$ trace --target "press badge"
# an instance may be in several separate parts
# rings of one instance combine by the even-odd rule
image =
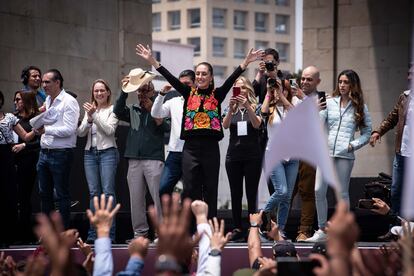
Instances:
[[[246,136],[247,134],[247,121],[238,121],[237,124],[237,135],[240,136]]]

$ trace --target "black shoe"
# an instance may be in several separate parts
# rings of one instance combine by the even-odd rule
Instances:
[[[245,242],[246,240],[244,233],[239,229],[234,229],[232,232],[230,240],[230,242],[234,242],[238,243]]]
[[[398,236],[393,234],[390,231],[385,234],[381,236],[377,237],[377,240],[381,242],[387,242],[396,241],[398,240]]]

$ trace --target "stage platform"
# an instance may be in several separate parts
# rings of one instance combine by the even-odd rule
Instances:
[[[224,250],[222,254],[222,271],[221,275],[232,275],[233,272],[241,268],[247,268],[249,265],[247,243],[229,243]],[[126,244],[115,244],[112,249],[114,264],[114,271],[118,272],[124,269],[127,263],[129,256]],[[23,260],[33,253],[36,247],[32,246],[13,246],[7,249],[2,249],[6,255],[12,255],[15,261]],[[144,270],[142,275],[156,275],[153,269],[156,258],[156,249],[154,244],[151,244],[145,262]],[[313,244],[295,243],[295,246],[300,256],[305,257],[309,254]],[[379,250],[379,247],[384,243],[368,242],[360,242],[357,247],[363,250]],[[263,243],[262,245],[264,256],[272,257],[272,243]],[[82,263],[84,258],[81,252],[76,248],[72,249],[72,250],[75,261]]]

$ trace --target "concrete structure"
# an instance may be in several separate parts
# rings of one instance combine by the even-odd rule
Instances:
[[[153,0],[153,12],[152,16],[153,24],[153,39],[195,45],[194,60],[195,64],[205,60],[213,64],[216,77],[227,77],[240,63],[250,47],[265,48],[269,47],[276,48],[280,51],[282,69],[291,71],[295,70],[295,17],[295,0],[289,0],[207,0]],[[253,79],[255,72],[254,65],[248,69],[248,77]]]
[[[29,64],[36,65],[44,71],[51,68],[57,68],[62,72],[64,79],[64,87],[77,93],[79,104],[90,99],[90,85],[96,78],[103,78],[108,81],[116,97],[119,89],[121,76],[127,74],[130,69],[139,66],[149,69],[145,62],[135,55],[135,46],[137,42],[151,45],[151,1],[129,0],[106,0],[102,1],[92,0],[79,1],[61,0],[34,0],[30,1],[18,0],[2,0],[0,7],[0,57],[1,61],[0,72],[0,90],[6,93],[6,109],[11,110],[14,92],[21,87],[20,76],[22,68]]]
[[[373,126],[377,127],[395,104],[400,93],[407,88],[407,69],[408,63],[412,57],[410,51],[413,45],[410,40],[413,22],[413,2],[409,0],[390,1],[382,0],[305,0],[304,4],[303,19],[303,41],[304,59],[303,66],[316,65],[321,71],[322,82],[319,89],[329,92],[333,90],[337,74],[344,69],[353,68],[361,77],[365,100],[373,119]],[[374,148],[367,146],[358,151],[352,176],[374,176],[381,171],[391,173],[394,148],[394,132],[390,131],[383,139],[383,142]]]

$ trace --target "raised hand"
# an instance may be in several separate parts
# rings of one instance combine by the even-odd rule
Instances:
[[[252,47],[247,54],[242,65],[244,65],[244,68],[242,66],[242,69],[244,69],[252,62],[253,62],[260,59],[264,56],[264,50],[258,49],[260,50],[254,50]]]
[[[193,213],[196,218],[197,224],[203,223],[207,223],[208,207],[208,206],[204,201],[198,200],[196,200],[191,203],[191,209]]]
[[[148,251],[149,243],[150,243],[149,240],[141,236],[140,236],[131,241],[131,242],[128,247],[128,250],[131,257],[134,256],[144,259],[146,256]]]
[[[263,276],[272,275],[276,275],[277,273],[277,265],[276,260],[270,258],[264,257],[259,257],[260,268],[257,274],[254,275],[258,275]]]
[[[40,254],[36,256],[30,256],[27,258],[27,262],[26,264],[24,273],[20,274],[21,273],[16,273],[16,276],[22,275],[40,276],[45,275],[45,273],[47,266],[48,262],[46,257],[45,257],[43,253]]]
[[[216,249],[220,251],[221,251],[231,238],[231,233],[226,233],[228,234],[224,235],[224,231],[225,225],[224,220],[221,220],[220,223],[218,221],[216,217],[214,217],[213,220],[209,220],[210,227],[212,231],[212,234],[210,238],[210,245],[211,249]]]
[[[95,226],[97,231],[98,238],[105,237],[109,237],[109,233],[112,222],[116,214],[120,208],[120,204],[118,204],[112,209],[113,196],[110,196],[106,202],[106,196],[102,193],[100,200],[100,205],[97,196],[94,197],[93,202],[95,210],[94,215],[89,208],[86,212],[91,224]]]
[[[259,226],[262,225],[263,222],[262,219],[263,210],[262,210],[258,213],[251,214],[249,215],[250,223],[250,224],[254,224],[252,223],[259,225]]]
[[[313,273],[317,276],[329,276],[330,274],[330,265],[328,260],[324,255],[320,254],[310,254],[309,257],[310,259],[319,263],[320,265],[321,266],[317,266],[313,269]]]
[[[83,254],[86,258],[91,252],[92,254],[92,250],[91,245],[88,244],[83,242],[83,240],[79,237],[77,241],[77,245],[79,249]]]
[[[141,44],[138,44],[136,47],[136,54],[144,59],[150,64],[157,68],[159,67],[159,64],[152,55],[152,51],[148,44],[145,48],[145,46]]]
[[[50,258],[52,266],[52,275],[61,275],[66,274],[70,275],[70,272],[72,268],[71,263],[70,246],[68,240],[65,236],[60,234],[64,231],[63,224],[60,215],[57,213],[52,213],[49,220],[47,216],[43,214],[39,214],[37,218],[38,222],[38,225],[35,229],[37,236],[42,239],[42,244],[45,248],[47,253]]]
[[[190,210],[191,200],[187,199],[184,200],[182,206],[180,204],[180,195],[175,193],[171,197],[165,194],[162,198],[162,202],[163,218],[161,222],[159,222],[154,206],[150,206],[149,211],[150,217],[155,229],[157,229],[158,238],[157,249],[158,255],[167,255],[175,259],[179,264],[184,265],[188,264],[190,262],[193,249],[195,245],[197,245],[200,239],[200,235],[196,234],[193,240],[189,233],[190,215]]]

